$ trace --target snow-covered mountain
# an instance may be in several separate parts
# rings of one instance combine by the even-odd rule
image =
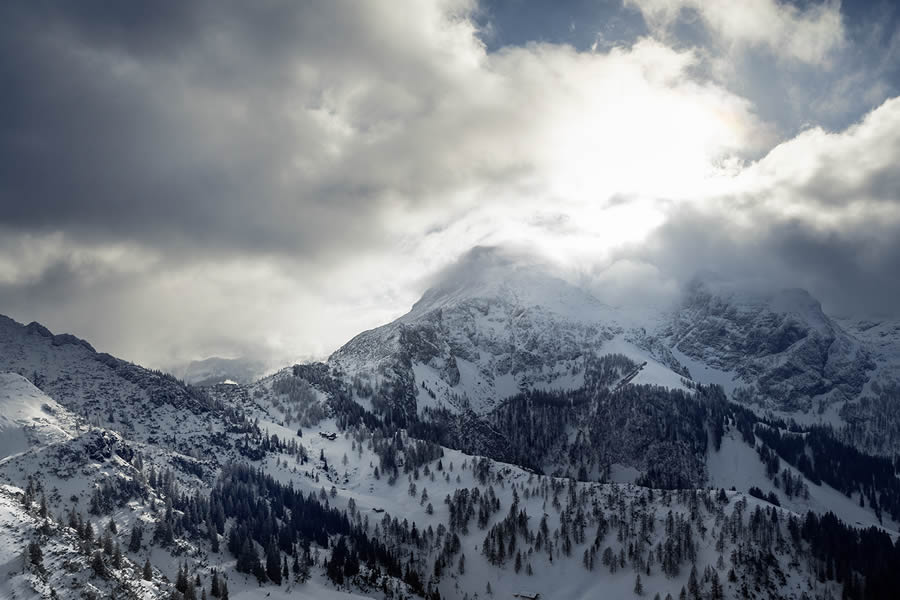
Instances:
[[[477,250],[432,286],[406,316],[352,339],[326,362],[296,365],[250,384],[194,386],[99,352],[82,340],[0,317],[0,598],[200,598],[202,593],[239,598],[551,598],[635,597],[790,598],[889,598],[895,593],[900,490],[897,467],[873,438],[897,426],[893,325],[831,319],[805,291],[758,293],[707,285],[695,286],[673,312],[637,313],[607,306],[544,266],[518,263],[488,250]],[[816,415],[847,428],[815,427]]]
[[[531,264],[520,266],[489,249],[475,249],[464,261],[426,292],[407,314],[387,325],[361,333],[330,356],[328,365],[357,382],[357,388],[391,385],[403,411],[439,406],[456,412],[468,410],[483,416],[505,399],[530,389],[556,390],[577,389],[584,385],[585,361],[591,356],[615,353],[624,354],[639,364],[647,363],[633,379],[634,383],[651,383],[681,388],[681,374],[653,358],[650,352],[633,343],[627,316],[605,305],[585,291],[555,276],[548,267]]]
[[[804,290],[792,289],[762,293],[696,281],[690,286],[683,303],[676,312],[669,325],[662,333],[673,350],[683,355],[688,363],[693,362],[731,375],[730,384],[746,386],[762,399],[784,411],[809,412],[815,407],[858,397],[875,365],[872,358],[874,350],[842,329],[840,325],[823,313],[821,304]]]
[[[844,406],[872,394],[871,382],[896,383],[900,360],[900,336],[889,322],[853,328],[825,314],[819,302],[803,289],[759,290],[713,281],[695,281],[687,288],[682,301],[670,309],[653,312],[604,305],[591,294],[555,275],[549,266],[517,262],[494,249],[475,249],[428,290],[409,312],[393,322],[358,335],[334,353],[326,364],[352,387],[355,400],[377,412],[387,408],[410,417],[431,407],[486,416],[508,398],[532,390],[575,390],[584,387],[586,365],[594,358],[620,353],[642,367],[629,382],[662,385],[671,389],[685,389],[684,380],[722,385],[731,399],[806,422],[827,422],[841,428],[846,422]]]
[[[24,326],[0,314],[0,366],[4,371],[17,373],[28,378],[40,389],[77,413],[102,414],[115,420],[125,400],[132,405],[163,410],[205,410],[209,399],[200,391],[187,386],[170,375],[138,366],[105,353],[98,352],[87,342],[69,334],[54,334],[36,321]],[[133,424],[127,420],[118,423],[126,429]]]

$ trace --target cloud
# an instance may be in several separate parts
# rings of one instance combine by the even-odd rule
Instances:
[[[90,339],[98,348],[158,367],[211,355],[324,355],[357,332],[405,313],[438,271],[476,245],[524,244],[622,301],[635,296],[671,295],[683,275],[702,262],[737,270],[752,257],[786,274],[791,263],[807,268],[821,289],[834,275],[815,263],[818,245],[866,254],[868,234],[882,240],[863,271],[871,281],[891,265],[891,190],[896,188],[893,108],[884,106],[856,127],[837,134],[812,126],[785,143],[783,122],[763,109],[758,90],[744,90],[713,61],[710,46],[673,41],[664,13],[652,37],[605,41],[603,52],[538,41],[488,50],[478,24],[479,6],[468,0],[400,0],[382,3],[208,2],[108,6],[104,3],[8,3],[0,7],[0,76],[7,84],[0,111],[0,311]],[[832,55],[843,46],[832,4],[802,10],[775,3],[748,3],[754,18],[772,19],[773,31],[758,39],[703,3],[700,28],[744,48],[788,48],[791,63],[819,64],[784,40],[787,36]],[[843,172],[863,160],[856,179]],[[781,248],[782,258],[764,250],[767,244]],[[887,87],[865,101],[879,103]],[[856,259],[843,257],[848,274]]]
[[[710,196],[674,204],[661,225],[642,245],[620,248],[610,260],[611,270],[636,263],[655,269],[662,286],[679,287],[701,271],[714,271],[718,276],[762,287],[804,287],[823,300],[827,310],[852,314],[897,315],[896,298],[900,288],[900,201],[897,164],[900,159],[900,97],[883,103],[856,124],[840,132],[827,132],[819,128],[810,129],[772,149],[766,156],[721,183],[722,187]],[[601,268],[595,277],[604,278],[607,269]],[[636,278],[627,278],[621,285],[627,287]]]
[[[604,246],[638,238],[653,225],[654,208],[606,211],[619,197],[640,198],[666,191],[688,194],[723,162],[757,154],[773,142],[772,133],[746,100],[713,83],[691,78],[698,55],[648,39],[602,52],[579,52],[567,45],[533,43],[487,52],[473,19],[476,5],[466,0],[411,1],[382,3],[270,3],[206,2],[156,7],[78,3],[6,4],[0,11],[0,73],[9,84],[0,105],[0,187],[5,243],[0,251],[0,298],[5,311],[90,337],[98,346],[150,364],[226,351],[234,355],[242,337],[254,353],[263,347],[306,353],[331,348],[362,328],[403,312],[416,298],[427,275],[475,244],[503,242],[533,235],[549,249],[547,205],[588,233],[572,240],[601,239]]]
[[[642,12],[649,26],[658,32],[668,32],[680,22],[697,19],[726,46],[740,48],[762,48],[782,59],[820,66],[828,65],[832,53],[845,44],[844,24],[840,9],[840,2],[832,1],[808,3],[801,8],[786,0],[734,0],[730,2],[711,2],[700,0],[627,0],[628,4],[635,6]]]

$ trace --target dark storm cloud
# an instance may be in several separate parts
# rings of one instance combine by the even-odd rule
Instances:
[[[0,114],[0,197],[5,225],[26,230],[64,230],[74,236],[126,240],[205,251],[311,252],[344,244],[350,249],[376,234],[377,229],[363,226],[373,218],[391,185],[363,165],[366,154],[344,166],[360,168],[342,173],[320,158],[335,137],[303,112],[331,87],[333,77],[357,78],[372,65],[352,63],[377,41],[363,36],[365,16],[336,23],[326,7],[291,3],[159,3],[6,3],[0,16],[0,71],[5,87]],[[357,110],[370,113],[373,125],[384,119],[379,96],[363,94]],[[412,78],[421,67],[408,59],[396,76]],[[297,71],[309,63],[311,82],[297,81]],[[288,175],[299,161],[311,176]],[[372,62],[384,57],[384,48],[370,54]]]
[[[224,155],[213,157],[195,150],[204,143],[195,138],[194,115],[180,115],[173,109],[184,90],[164,72],[151,73],[155,60],[175,58],[197,29],[180,11],[140,11],[139,4],[123,3],[109,13],[91,4],[40,5],[42,10],[31,12],[12,2],[4,8],[0,71],[11,84],[2,99],[0,151],[3,168],[0,192],[4,207],[4,222],[9,226],[51,230],[62,228],[83,234],[125,238],[155,235],[183,237],[190,231],[200,236],[217,214],[230,216],[234,196],[240,197],[245,173],[231,171]]]
[[[682,286],[696,276],[714,274],[716,278],[745,283],[758,289],[803,287],[821,300],[828,312],[861,316],[898,316],[896,299],[900,293],[900,279],[893,274],[900,272],[900,227],[895,223],[887,227],[873,221],[850,228],[821,228],[810,222],[799,219],[780,219],[771,215],[757,215],[751,228],[736,227],[727,215],[685,210],[665,224],[656,234],[650,244],[628,257],[655,266],[657,276]]]

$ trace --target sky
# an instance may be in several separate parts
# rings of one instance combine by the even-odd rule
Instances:
[[[251,357],[284,362],[327,355],[352,336],[404,314],[440,272],[477,247],[524,247],[610,303],[670,302],[697,272],[810,290],[835,314],[900,316],[900,5],[886,1],[690,0],[477,0],[99,2],[12,1],[0,4],[0,303],[0,313],[85,337],[97,348],[146,365],[167,368],[206,356]]]

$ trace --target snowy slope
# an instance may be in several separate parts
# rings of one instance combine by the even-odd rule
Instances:
[[[34,503],[23,505],[24,492],[20,488],[0,484],[0,599],[81,598],[88,597],[100,598],[121,597],[154,600],[163,598],[168,586],[158,579],[154,582],[144,581],[140,576],[140,566],[125,556],[119,569],[110,567],[104,577],[97,577],[90,563],[90,555],[84,553],[82,542],[72,529],[54,519],[52,515],[40,516],[38,507]],[[27,548],[29,544],[38,544],[42,557],[39,564],[33,563]]]
[[[49,597],[50,584],[69,599],[94,588],[102,598],[118,585],[130,585],[139,598],[169,593],[180,563],[186,563],[207,589],[213,567],[225,575],[233,598],[384,598],[381,588],[360,578],[338,590],[323,574],[331,548],[317,547],[312,579],[304,584],[263,585],[236,571],[236,560],[225,548],[213,552],[204,536],[181,536],[168,548],[152,541],[151,534],[173,500],[162,483],[151,485],[148,473],[170,472],[177,496],[209,495],[224,464],[231,462],[249,463],[296,489],[314,493],[331,505],[345,510],[375,538],[389,540],[444,598],[489,597],[510,597],[518,593],[541,593],[544,598],[632,597],[638,572],[646,596],[677,594],[688,580],[691,565],[683,561],[677,573],[665,575],[649,553],[666,541],[669,512],[692,524],[699,574],[715,572],[727,598],[739,598],[742,585],[760,586],[761,593],[800,599],[804,591],[816,598],[839,592],[833,583],[820,583],[794,547],[778,553],[763,581],[751,579],[734,550],[758,543],[739,537],[732,541],[728,528],[739,521],[747,528],[755,508],[768,509],[767,503],[741,494],[756,477],[753,450],[727,435],[720,453],[707,459],[711,477],[717,485],[739,487],[720,501],[715,490],[664,492],[627,484],[599,484],[537,475],[516,466],[477,458],[444,447],[441,458],[424,462],[391,482],[373,447],[377,433],[357,426],[341,432],[336,418],[320,418],[300,427],[287,416],[327,409],[330,394],[283,372],[250,387],[218,386],[211,391],[222,408],[199,413],[164,402],[150,409],[126,391],[119,399],[116,411],[132,423],[136,438],[100,427],[68,422],[60,417],[67,412],[15,374],[3,377],[4,427],[15,432],[35,424],[51,433],[39,445],[25,445],[0,465],[0,479],[6,486],[0,502],[0,567],[6,576],[0,594],[21,597]],[[115,543],[124,548],[134,525],[144,522],[147,532],[137,551],[124,550],[125,566],[106,579],[91,575],[91,554],[83,552],[73,530],[56,518],[75,510],[93,523],[97,533],[116,523]],[[497,502],[482,526],[474,519],[458,535],[462,546],[438,577],[433,570],[450,526],[450,508],[445,499],[464,489]],[[526,534],[518,541],[523,567],[517,571],[513,557],[492,565],[483,554],[486,535],[506,517],[514,503],[524,516]],[[680,377],[653,360],[655,350],[642,348],[634,338],[616,330],[602,341],[608,351],[629,354],[636,363],[648,362],[631,380],[680,387]],[[45,499],[52,524],[45,545],[46,562],[55,570],[48,583],[22,566],[22,547],[36,535],[38,505]],[[311,460],[304,464],[295,451],[273,450],[248,454],[242,447],[253,427],[297,444]],[[814,505],[868,525],[871,513],[842,504],[826,494],[812,493]],[[97,491],[112,486],[130,494],[97,514],[91,512]],[[386,533],[394,518],[427,538],[417,546]],[[59,380],[66,380],[65,364],[87,370],[96,361],[86,353],[81,362],[61,360],[55,367]],[[24,511],[16,495],[31,485],[38,491]],[[548,529],[546,544],[539,548],[533,537],[544,518]],[[137,569],[149,558],[153,581],[143,583]],[[606,548],[622,561],[615,569],[601,563]],[[90,412],[92,404],[81,404],[89,424],[104,415]],[[782,519],[807,507],[795,503],[779,513]],[[611,528],[595,542],[601,515]],[[639,546],[641,559],[628,558],[630,544]],[[313,380],[329,368],[302,370]],[[43,415],[45,404],[55,410],[56,421]],[[585,538],[575,533],[577,522],[584,522]],[[597,560],[593,570],[584,564],[585,556]],[[738,572],[733,582],[726,579],[731,568]],[[579,386],[577,372],[566,385]],[[400,453],[399,467],[412,457]],[[459,556],[465,555],[465,569],[458,568]],[[414,443],[401,431],[405,447]],[[318,433],[338,432],[333,440]],[[417,381],[432,375],[422,370]],[[789,537],[782,520],[781,536]]]
[[[873,526],[885,529],[895,536],[900,532],[900,526],[887,517],[881,523],[870,507],[859,507],[858,496],[850,498],[825,483],[818,485],[807,482],[809,498],[794,497],[789,499],[781,489],[775,487],[771,479],[766,476],[765,467],[754,449],[744,442],[734,431],[729,431],[723,438],[721,447],[719,451],[710,448],[707,460],[707,465],[709,476],[709,485],[729,489],[734,486],[738,491],[746,492],[754,486],[768,492],[774,490],[782,506],[800,514],[810,510],[823,514],[830,511],[847,523],[861,527]],[[780,467],[795,476],[803,477],[795,468],[783,461]]]
[[[582,565],[582,556],[594,538],[594,528],[589,526],[588,543],[576,544],[570,557],[554,556],[553,560],[544,552],[523,552],[535,575],[515,571],[512,561],[499,568],[488,563],[481,551],[486,531],[504,517],[516,493],[520,506],[529,516],[529,527],[536,528],[541,517],[547,516],[550,532],[558,532],[564,518],[567,490],[574,484],[575,495],[588,511],[599,510],[611,519],[618,513],[628,522],[637,517],[629,512],[643,504],[655,525],[651,545],[662,538],[667,512],[689,514],[691,502],[657,493],[647,506],[648,490],[631,485],[571,483],[567,480],[537,476],[512,465],[492,463],[485,483],[476,476],[472,457],[446,448],[441,459],[443,470],[439,472],[436,460],[417,478],[403,479],[391,486],[385,477],[378,479],[373,474],[379,458],[351,436],[340,436],[334,441],[303,433],[311,456],[323,455],[337,473],[324,471],[317,463],[302,468],[276,457],[268,458],[265,469],[283,481],[313,492],[335,486],[334,504],[345,507],[352,501],[361,518],[368,521],[371,530],[388,516],[415,523],[420,531],[447,525],[449,509],[442,499],[460,489],[494,490],[502,506],[483,530],[472,523],[467,534],[460,534],[467,567],[462,575],[452,564],[438,586],[445,598],[486,597],[486,585],[490,583],[494,598],[509,598],[518,593],[539,593],[545,598],[633,598],[635,572],[629,567],[612,574],[598,562],[597,570],[591,572]],[[654,567],[649,575],[641,573],[645,596],[673,594],[674,598],[687,582],[689,567],[685,567],[677,577],[666,576]],[[698,543],[698,569],[715,564],[720,553],[714,549],[718,524],[715,510],[706,513],[700,503],[701,520],[710,533]],[[793,573],[782,591],[785,597],[800,598],[807,585],[807,576],[787,564],[789,557],[784,555],[783,571]],[[766,507],[767,503],[729,491],[729,511],[740,502],[746,503],[745,516],[757,506]],[[607,534],[601,547],[611,546],[616,553],[625,547],[617,543],[615,530]],[[813,597],[823,597],[829,586],[812,581]],[[725,598],[739,598],[738,584],[727,584]],[[435,509],[430,515],[420,498],[424,489]],[[689,491],[686,497],[711,497],[714,491]],[[732,545],[722,551],[727,566],[720,575],[724,581]],[[415,495],[408,494],[410,481],[418,486]],[[418,554],[428,564],[435,557]],[[328,430],[334,425],[325,421],[320,428]],[[279,431],[276,422],[265,425]]]
[[[0,373],[0,463],[13,455],[23,452],[36,445],[43,445],[70,438],[73,419],[66,410],[35,387],[23,377],[14,373]]]

